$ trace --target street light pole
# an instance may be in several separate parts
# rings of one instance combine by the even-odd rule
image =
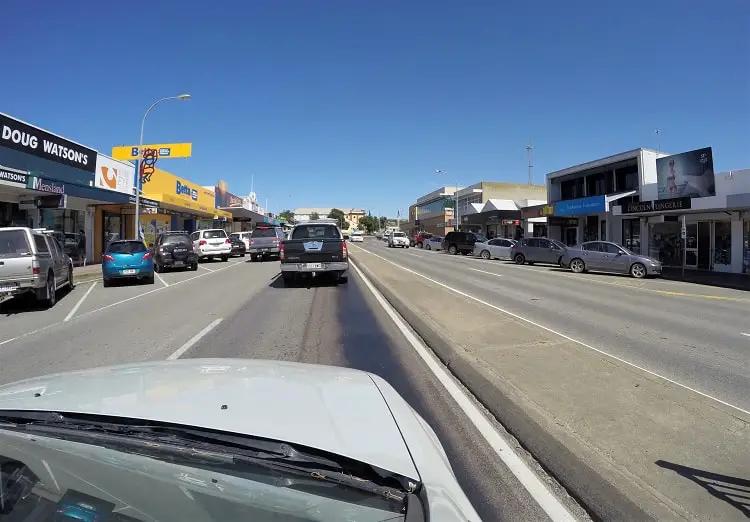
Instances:
[[[140,134],[138,153],[135,202],[135,238],[136,240],[140,239],[140,207],[141,187],[142,185],[140,172],[143,159],[143,139],[145,123],[147,116],[152,109],[161,102],[173,99],[184,100],[190,99],[191,95],[187,94],[182,94],[182,95],[167,97],[160,99],[151,104],[143,116]]]

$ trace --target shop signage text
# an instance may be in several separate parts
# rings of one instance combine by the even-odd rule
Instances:
[[[571,200],[556,202],[554,205],[554,215],[559,216],[570,216],[594,214],[602,213],[606,212],[606,205],[605,196],[594,196]]]
[[[191,156],[192,148],[192,143],[172,143],[170,144],[155,144],[143,145],[140,150],[144,150],[148,149],[156,151],[159,159],[168,158],[186,158]],[[112,158],[119,160],[137,160],[142,158],[139,152],[139,146],[118,146],[112,148]]]
[[[133,194],[135,171],[135,167],[131,164],[117,161],[97,153],[96,173],[95,178],[95,186],[103,189],[115,191],[127,194]]]
[[[56,194],[65,194],[65,185],[34,176],[31,176],[28,188],[38,191],[51,193]]]
[[[4,115],[0,113],[0,145],[45,159],[93,173],[95,171],[96,155],[95,151],[27,124]]]
[[[182,183],[178,180],[176,183],[176,194],[189,196],[192,200],[197,201],[198,199],[198,191],[195,189],[187,185]]]
[[[554,205],[541,205],[523,208],[521,210],[521,217],[525,219],[532,218],[554,216]]]
[[[692,200],[688,197],[676,198],[639,202],[629,202],[622,206],[622,213],[627,214],[653,212],[661,212],[690,209]]]
[[[6,168],[4,167],[0,167],[0,184],[4,183],[17,185],[21,185],[26,187],[28,182],[28,177],[27,173],[13,169]]]

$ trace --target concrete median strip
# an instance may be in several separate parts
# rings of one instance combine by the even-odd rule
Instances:
[[[353,259],[381,293],[463,383],[514,436],[597,518],[607,520],[746,520],[732,496],[738,480],[747,479],[750,462],[750,414],[648,372],[532,322],[486,305],[409,271],[396,268],[392,262],[359,249],[351,249]]]

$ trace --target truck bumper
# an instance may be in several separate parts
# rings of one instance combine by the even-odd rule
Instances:
[[[348,271],[349,266],[348,262],[323,262],[321,263],[281,263],[281,271],[284,272],[306,273],[319,272],[340,272],[345,275]]]

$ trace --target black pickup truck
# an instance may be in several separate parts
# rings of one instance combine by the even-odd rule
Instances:
[[[346,243],[336,222],[326,222],[321,219],[295,225],[287,239],[281,242],[280,247],[281,275],[285,286],[292,284],[297,278],[329,274],[335,276],[339,282],[346,283],[348,279],[348,256]]]

